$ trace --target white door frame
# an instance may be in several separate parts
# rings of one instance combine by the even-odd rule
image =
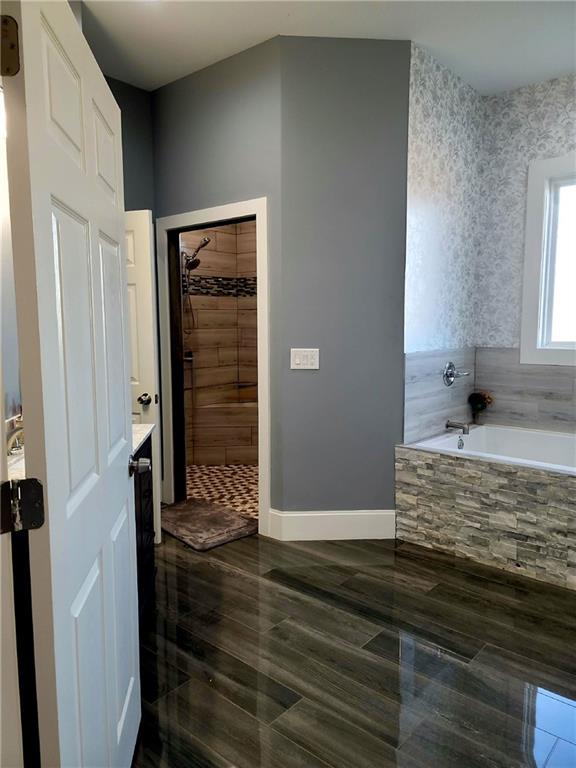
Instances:
[[[17,651],[16,641],[11,536],[5,535],[0,538],[0,766],[13,766],[17,768],[23,764]],[[0,132],[0,247],[6,247],[8,241],[3,238],[10,230],[8,185],[5,138]],[[3,367],[5,362],[0,348],[0,482],[8,479],[6,448],[5,410]],[[0,292],[0,342],[2,338],[3,309],[2,304],[2,296]],[[2,265],[1,261],[3,257],[12,260],[12,253],[0,253],[0,281]],[[0,77],[0,98],[2,99],[2,81]]]
[[[162,394],[162,421],[164,474],[162,490],[164,503],[174,503],[173,428],[169,282],[168,257],[168,235],[170,231],[203,225],[212,226],[219,222],[251,216],[256,216],[257,286],[257,339],[258,361],[258,455],[259,477],[259,534],[269,535],[271,460],[270,451],[270,363],[269,340],[269,272],[268,249],[267,198],[263,197],[175,215],[158,219],[156,223],[157,243],[161,376]]]

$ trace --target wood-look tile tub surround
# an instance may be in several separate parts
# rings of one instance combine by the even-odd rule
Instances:
[[[520,363],[520,351],[516,348],[471,348],[466,348],[410,353],[405,355],[405,400],[404,443],[409,444],[443,432],[447,419],[471,421],[471,413],[466,400],[473,389],[489,391],[495,401],[480,417],[481,424],[499,424],[556,431],[576,432],[576,370],[570,366],[525,365]],[[441,373],[446,363],[452,359],[458,369],[470,371],[470,377],[457,379],[451,387],[444,387]]]
[[[520,350],[516,348],[493,348],[477,347],[476,352],[476,385],[478,389],[490,391],[494,397],[494,404],[482,415],[482,423],[489,424],[496,423],[520,427],[524,426],[554,431],[576,432],[576,370],[573,366],[551,365],[528,365],[520,363]]]
[[[405,397],[404,442],[409,443],[443,432],[447,419],[470,421],[470,409],[467,402],[468,395],[474,390],[475,370],[475,348],[455,348],[438,351],[410,353],[405,355]],[[453,361],[459,370],[471,372],[469,376],[457,379],[451,387],[445,387],[441,374],[448,361]]]
[[[192,274],[195,291],[204,280],[209,289],[201,295],[191,295],[193,319],[186,299],[183,303],[184,349],[194,354],[193,363],[185,362],[185,403],[187,464],[256,464],[258,439],[257,382],[257,322],[256,295],[242,295],[255,293],[256,267],[256,242],[255,221],[249,221],[185,233],[181,237],[181,247],[184,252],[191,252],[205,235],[212,240],[200,253],[201,264]]]

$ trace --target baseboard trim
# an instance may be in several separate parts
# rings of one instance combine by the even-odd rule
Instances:
[[[333,511],[285,511],[270,509],[267,535],[278,540],[287,541],[339,540],[350,539],[395,539],[395,510],[355,510]]]

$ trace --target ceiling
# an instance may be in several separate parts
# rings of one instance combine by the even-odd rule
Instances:
[[[442,63],[483,94],[493,94],[575,71],[576,2],[414,2],[303,0],[297,2],[272,0],[223,2],[170,2],[166,0],[136,0],[129,2],[85,0],[83,12],[84,31],[106,74],[147,90],[152,90],[278,35],[320,36],[389,39],[409,39],[426,48]]]

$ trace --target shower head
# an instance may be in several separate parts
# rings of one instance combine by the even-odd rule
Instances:
[[[211,241],[211,237],[204,236],[200,241],[198,245],[191,254],[186,254],[184,264],[186,270],[190,271],[195,270],[199,266],[201,262],[197,255],[201,249],[207,246]]]
[[[203,237],[198,244],[189,255],[185,251],[181,252],[184,257],[184,267],[191,273],[193,269],[197,269],[200,265],[200,260],[198,257],[198,253],[207,246],[211,239],[210,237]]]
[[[191,256],[184,254],[185,258],[185,269],[188,271],[192,271],[198,268],[201,262],[199,258]]]

